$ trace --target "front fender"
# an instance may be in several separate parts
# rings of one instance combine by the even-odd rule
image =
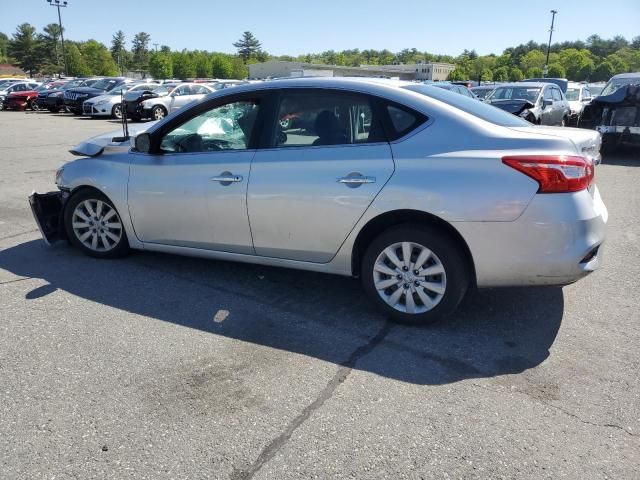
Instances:
[[[108,197],[115,207],[122,220],[131,248],[142,248],[142,244],[137,239],[128,209],[128,187],[130,164],[129,152],[119,154],[103,155],[93,158],[82,158],[65,164],[58,178],[58,185],[60,189],[68,191],[72,194],[81,189],[87,187],[94,188]]]

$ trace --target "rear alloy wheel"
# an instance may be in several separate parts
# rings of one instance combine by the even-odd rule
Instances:
[[[118,119],[122,119],[122,105],[118,103],[113,106],[111,114],[113,118]]]
[[[425,324],[434,322],[452,313],[462,299],[469,285],[469,276],[462,252],[455,248],[457,243],[441,233],[410,225],[404,225],[385,231],[373,241],[365,253],[362,264],[362,280],[365,291],[392,319],[402,323]]]
[[[167,113],[164,107],[160,106],[154,106],[151,113],[154,120],[160,120],[164,118],[167,114]]]
[[[65,226],[67,235],[71,242],[85,253],[91,256],[101,258],[113,258],[121,256],[127,253],[129,249],[128,242],[120,216],[111,202],[99,192],[91,190],[84,190],[71,197],[65,209]]]
[[[39,106],[37,104],[37,100],[30,100],[27,104],[27,108],[31,109],[33,111],[37,111],[39,110]]]

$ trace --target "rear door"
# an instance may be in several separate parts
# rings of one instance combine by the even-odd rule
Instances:
[[[249,217],[256,255],[321,263],[330,262],[350,232],[395,170],[389,145],[384,134],[377,102],[368,96],[330,89],[290,89],[281,91],[275,102],[263,142],[267,148],[258,150],[253,161],[247,199]]]

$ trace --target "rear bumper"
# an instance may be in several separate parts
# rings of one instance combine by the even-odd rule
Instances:
[[[477,285],[483,287],[544,285],[566,285],[577,281],[602,266],[606,224],[608,220],[608,212],[595,185],[591,194],[588,190],[567,194],[537,194],[522,215],[514,222],[462,222],[453,224],[466,240],[471,252],[475,266]]]
[[[60,191],[55,191],[42,194],[34,192],[28,197],[31,210],[39,230],[46,244],[49,245],[56,241],[65,239],[66,235],[64,230],[62,214],[68,193]]]

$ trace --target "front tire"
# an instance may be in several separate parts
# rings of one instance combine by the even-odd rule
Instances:
[[[122,119],[123,112],[122,109],[122,105],[118,103],[113,106],[111,114],[114,119]]]
[[[367,248],[362,261],[361,278],[365,292],[393,321],[409,324],[429,324],[448,316],[455,310],[467,291],[469,284],[469,272],[464,253],[457,242],[450,235],[419,226],[407,224],[394,227],[380,234]]]
[[[160,120],[166,117],[167,113],[166,109],[163,107],[158,105],[152,108],[151,115],[153,120]]]
[[[104,194],[92,189],[84,189],[72,196],[65,207],[64,223],[67,236],[73,245],[79,248],[87,255],[98,258],[116,258],[126,255],[129,250],[128,241],[121,218],[112,202]]]

